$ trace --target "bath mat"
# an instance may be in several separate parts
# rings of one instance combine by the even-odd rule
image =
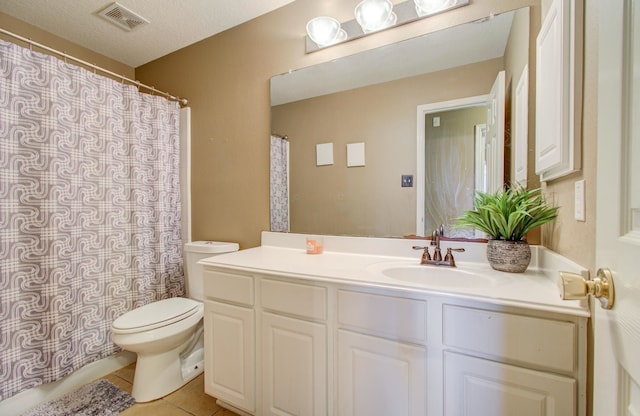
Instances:
[[[115,415],[133,405],[135,401],[132,396],[122,390],[107,380],[101,379],[84,386],[73,392],[67,394],[57,399],[42,404],[24,414],[23,416],[69,416],[73,415],[110,416]]]

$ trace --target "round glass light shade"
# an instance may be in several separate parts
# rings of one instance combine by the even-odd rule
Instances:
[[[457,0],[414,0],[415,5],[417,14],[421,17],[427,15],[432,14],[455,5]]]
[[[318,46],[323,47],[342,41],[346,38],[346,32],[341,29],[340,22],[333,18],[325,16],[321,16],[313,19],[308,22],[306,27],[307,33],[309,36]]]
[[[390,0],[363,0],[356,6],[355,15],[357,21],[365,33],[376,31],[395,25],[397,17],[392,11],[393,5]]]

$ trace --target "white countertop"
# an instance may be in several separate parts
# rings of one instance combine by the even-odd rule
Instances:
[[[456,253],[457,271],[445,270],[451,268],[440,266],[419,266],[421,251],[410,250],[413,244],[424,245],[414,240],[324,236],[324,254],[307,255],[304,246],[304,235],[289,234],[285,236],[274,233],[264,233],[261,247],[254,248],[208,258],[201,261],[201,265],[229,268],[235,270],[262,274],[320,281],[418,292],[491,302],[496,304],[522,307],[580,316],[590,316],[586,301],[564,301],[560,299],[556,283],[557,272],[562,270],[580,273],[584,271],[580,266],[542,247],[532,246],[532,263],[526,273],[506,273],[493,270],[482,258],[484,248],[482,243],[441,242],[443,247],[463,246],[468,249],[466,253]],[[432,278],[397,279],[383,274],[384,269],[395,266],[407,267],[418,274],[443,271]],[[357,250],[350,250],[351,243],[356,243]],[[388,251],[394,255],[381,255],[380,251]],[[340,251],[331,251],[331,246],[340,247]],[[363,243],[367,244],[369,248],[363,249]],[[466,272],[477,274],[465,276]],[[396,255],[407,252],[407,256]],[[446,278],[451,273],[453,278]]]

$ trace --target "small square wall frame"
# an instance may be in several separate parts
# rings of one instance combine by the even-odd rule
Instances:
[[[333,160],[333,143],[323,143],[316,145],[316,165],[319,166],[333,165],[334,161]]]
[[[347,144],[347,167],[358,167],[365,166],[365,143],[361,142],[362,143],[353,143]]]

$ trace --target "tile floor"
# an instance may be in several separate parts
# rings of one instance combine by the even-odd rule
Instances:
[[[237,416],[237,414],[222,408],[215,403],[216,399],[204,393],[204,374],[201,374],[182,388],[160,399],[146,403],[137,403],[128,409],[120,413],[121,416],[140,416],[144,415],[167,416]],[[128,366],[103,377],[130,394],[132,389],[132,384],[135,368],[135,363]]]

